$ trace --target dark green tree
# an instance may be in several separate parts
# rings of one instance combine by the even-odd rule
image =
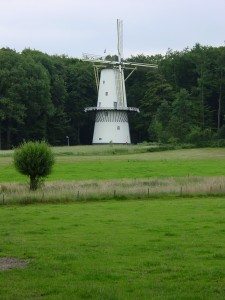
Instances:
[[[172,105],[171,119],[170,120],[169,128],[174,138],[176,138],[178,141],[183,142],[187,140],[187,136],[190,132],[195,123],[195,114],[194,105],[192,101],[191,96],[186,89],[181,89],[176,95],[176,97]]]
[[[92,66],[89,64],[77,61],[73,61],[68,68],[67,77],[67,86],[68,98],[65,105],[66,107],[66,113],[69,118],[69,122],[70,128],[68,132],[68,136],[70,136],[70,139],[73,144],[80,144],[83,140],[83,143],[88,143],[88,138],[85,139],[84,133],[89,136],[90,141],[92,132],[89,128],[93,129],[91,120],[91,115],[84,112],[84,108],[87,106],[92,106],[96,105],[97,100],[97,96]]]
[[[155,133],[152,131],[153,127],[149,124],[154,125],[152,124],[161,120],[156,120],[156,114],[159,114],[159,108],[163,103],[169,105],[174,100],[175,94],[171,85],[163,78],[162,74],[158,73],[149,73],[147,78],[149,83],[147,84],[148,88],[143,98],[140,103],[140,111],[141,109],[140,117],[142,120],[142,126],[148,131],[150,135],[150,139],[153,139]],[[168,110],[168,115],[170,113]]]
[[[11,148],[11,132],[16,125],[25,123],[24,122],[25,113],[26,109],[23,104],[16,103],[9,99],[5,98],[0,98],[0,150],[1,148],[1,136],[2,126],[5,125],[6,133],[6,144],[8,149]]]

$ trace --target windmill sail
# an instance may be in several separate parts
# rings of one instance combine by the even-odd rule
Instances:
[[[117,19],[117,44],[118,56],[118,60],[120,64],[123,59],[123,21],[119,19]]]

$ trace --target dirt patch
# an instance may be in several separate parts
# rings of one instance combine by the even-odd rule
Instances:
[[[0,271],[11,270],[9,269],[25,268],[28,264],[28,260],[19,259],[15,258],[3,257],[4,258],[0,258]]]

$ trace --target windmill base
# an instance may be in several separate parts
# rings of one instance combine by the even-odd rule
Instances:
[[[131,142],[130,138],[129,125],[128,121],[127,112],[116,111],[106,112],[97,112],[96,117],[93,138],[93,144],[111,144],[109,143],[118,144],[130,144]]]

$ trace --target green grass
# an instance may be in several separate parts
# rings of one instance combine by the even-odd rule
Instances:
[[[66,200],[78,203],[34,205],[0,205],[0,257],[17,257],[31,260],[27,268],[0,272],[0,299],[167,299],[224,299],[225,289],[225,199],[224,195],[225,149],[195,149],[147,153],[145,146],[130,147],[122,146],[115,151],[114,146],[90,146],[88,147],[67,147],[55,148],[56,164],[45,188],[35,193],[37,200],[41,197],[48,203],[48,192],[50,198],[67,196]],[[12,163],[12,151],[0,152],[0,177],[1,189],[5,194],[6,204],[13,202],[13,196],[22,194],[26,198],[33,197],[24,184],[17,184],[28,180],[14,170]],[[96,193],[104,191],[109,192],[108,200],[83,203],[77,201],[77,190],[84,193],[89,187]],[[132,193],[134,200],[120,200],[110,199],[115,189],[120,189]],[[160,191],[168,190],[170,196],[154,199],[154,188]],[[136,200],[135,191],[145,196],[150,186],[151,198],[143,200]],[[209,197],[186,197],[199,189]],[[179,196],[181,185],[186,198],[176,198],[172,195],[175,188]],[[210,197],[214,193],[221,193],[220,197]]]
[[[149,144],[129,145],[115,145],[111,144],[113,145],[97,145],[73,146],[69,146],[53,147],[53,150],[56,155],[63,156],[83,156],[90,155],[88,156],[99,155],[111,155],[124,154],[139,153],[143,153],[153,149],[158,148],[160,147],[154,144],[148,145]],[[13,155],[13,150],[0,150],[0,157],[12,157]]]
[[[56,164],[51,175],[49,176],[49,180],[75,180],[98,179],[142,178],[159,177],[184,176],[220,176],[225,174],[225,149],[201,149],[181,150],[152,153],[147,153],[115,155],[89,155],[89,152],[82,156],[66,156],[60,155],[66,151],[60,148],[56,152]],[[0,182],[25,182],[26,178],[17,173],[13,166],[11,157],[0,157]]]
[[[225,161],[212,160],[192,161],[188,160],[178,161],[166,159],[162,161],[144,161],[132,160],[110,161],[78,162],[74,164],[68,163],[58,164],[55,168],[54,173],[49,178],[53,180],[60,179],[62,173],[65,180],[78,179],[105,179],[128,178],[137,178],[160,177],[183,176],[190,175],[194,176],[209,175],[225,175]]]
[[[29,268],[0,272],[0,299],[158,299],[224,299],[225,269],[225,198],[193,198],[180,200],[134,201],[114,201],[60,205],[39,205],[0,207],[0,257],[14,257],[30,259]]]

